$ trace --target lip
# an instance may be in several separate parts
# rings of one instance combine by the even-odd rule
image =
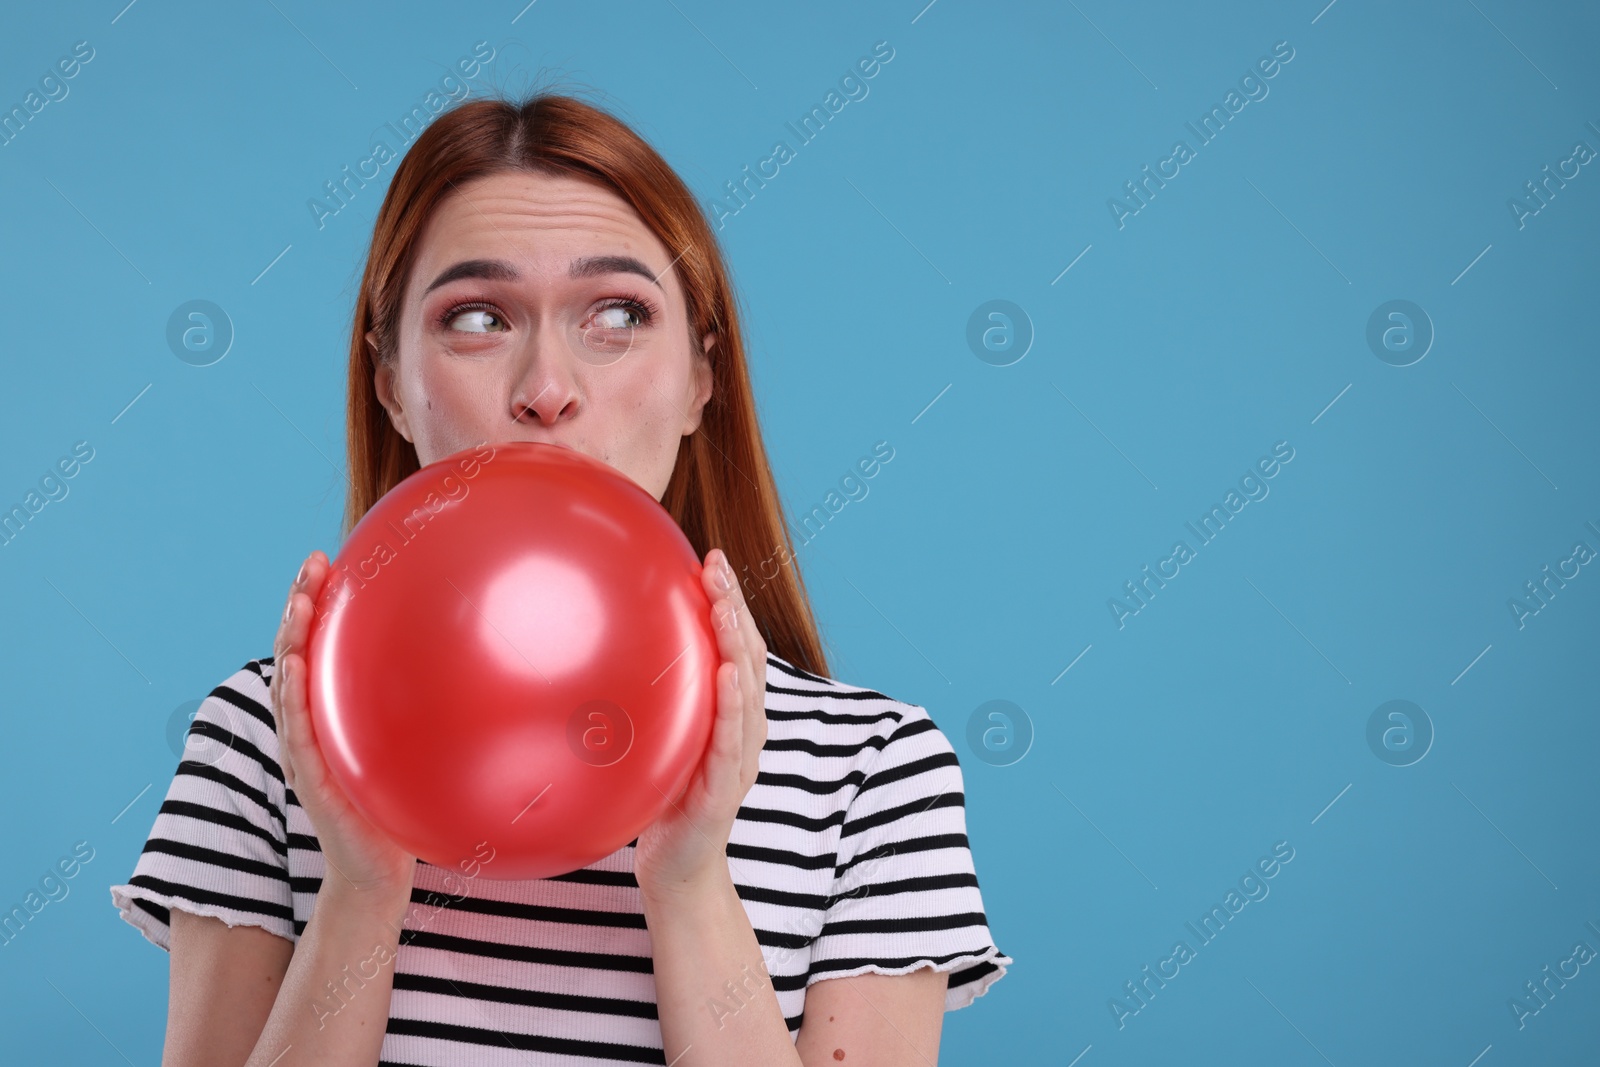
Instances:
[[[580,451],[574,446],[566,443],[554,441],[546,441],[533,440],[524,443],[532,443],[549,445],[567,450],[576,452]]]
[[[526,443],[547,445],[576,451],[575,447],[569,444],[560,441],[541,439],[517,438],[508,439],[508,443],[515,443],[522,444]]]

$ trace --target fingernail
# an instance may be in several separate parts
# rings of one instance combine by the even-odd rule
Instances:
[[[296,576],[293,584],[297,586],[304,582],[309,564],[309,559],[303,563]]]
[[[731,591],[733,584],[733,573],[730,565],[724,556],[718,574],[719,582],[725,591]]]
[[[285,683],[290,683],[293,679],[293,674],[290,662],[286,658],[281,661],[280,669]]]
[[[292,594],[286,606],[282,622],[287,623],[291,621],[294,610],[294,598]]]
[[[735,664],[731,673],[731,683],[735,686],[737,686],[739,682],[738,673],[738,666]]]

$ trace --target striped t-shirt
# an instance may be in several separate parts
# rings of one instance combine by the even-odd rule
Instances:
[[[991,939],[967,838],[962,774],[951,744],[923,708],[805,671],[768,652],[766,676],[768,731],[757,778],[737,814],[726,850],[733,881],[753,927],[792,1040],[802,1024],[806,990],[813,981],[872,972],[898,975],[927,965],[948,973],[945,1011],[965,1007],[1003,975],[1011,961]],[[523,880],[470,879],[420,860],[394,959],[393,991],[379,1063],[431,1067],[459,1064],[576,1067],[597,1062],[664,1063],[649,943],[630,844],[587,867],[555,878]],[[200,703],[183,755],[131,878],[110,890],[122,916],[162,949],[168,949],[170,908],[260,927],[295,942],[307,926],[325,869],[314,827],[283,779],[268,690],[273,660],[251,660]]]

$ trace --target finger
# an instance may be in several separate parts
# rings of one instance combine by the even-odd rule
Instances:
[[[767,721],[764,695],[764,682],[756,696],[746,696],[746,718],[743,730],[744,751],[744,776],[749,786],[753,785],[760,771],[760,755],[765,746],[767,738]],[[746,673],[741,668],[741,679]]]
[[[308,557],[295,601],[296,607],[289,629],[291,644],[292,669],[285,707],[289,747],[297,781],[302,779],[310,790],[321,790],[331,775],[317,743],[309,709],[309,668],[306,649],[316,613],[316,604],[331,568],[328,558],[318,549]]]
[[[720,569],[727,560],[725,553],[718,549],[716,562],[713,568],[714,599],[719,597],[726,602],[726,612],[731,614],[731,628],[739,635],[743,658],[741,662],[741,684],[752,697],[763,688],[761,684],[765,666],[765,646],[743,590],[742,584],[729,565],[725,572]]]
[[[291,585],[286,606],[274,644],[273,707],[275,728],[279,737],[286,785],[293,787],[294,761],[286,737],[282,706],[285,695],[284,666],[289,656],[302,650],[309,632],[316,599],[327,573],[327,558],[319,551],[313,551],[303,563]],[[303,668],[305,661],[302,654],[298,665]]]
[[[717,587],[717,593],[725,593],[740,605],[744,605],[744,585],[739,584],[739,573],[733,569],[733,562],[722,549],[717,549],[717,559],[712,567],[712,579]]]
[[[738,604],[731,597],[724,595],[716,597],[713,601],[713,617],[719,634],[725,633],[728,639],[736,642],[741,639],[741,622]]]
[[[273,708],[275,728],[279,741],[279,755],[286,788],[298,792],[289,736],[288,717],[285,705],[292,682],[290,658],[287,654],[279,654],[275,659],[274,683],[275,689]]]
[[[718,646],[725,659],[731,659],[740,665],[739,682],[743,695],[745,721],[743,727],[745,777],[753,781],[766,737],[765,690],[766,662],[766,646],[743,594],[743,589],[724,550],[716,547],[707,553],[704,572],[705,588],[713,603],[713,621],[718,633]]]
[[[768,727],[766,708],[766,645],[757,634],[753,639],[749,655],[747,710],[748,718],[743,732],[747,749],[747,769],[752,782],[759,768],[759,755],[766,743]],[[747,671],[742,667],[740,673],[741,681],[747,677]],[[756,628],[752,625],[749,629],[753,635]]]
[[[305,658],[296,652],[285,657],[286,678],[283,692],[284,746],[290,757],[294,781],[303,782],[309,792],[315,792],[322,788],[328,775],[327,767],[316,744],[307,701],[308,684]]]
[[[731,595],[736,601],[742,599],[742,592],[731,564],[725,552],[718,548],[708,552],[704,563],[702,575],[704,586],[708,595],[713,599]]]
[[[747,712],[753,714],[760,709],[764,719],[764,684],[766,669],[766,647],[754,619],[735,582],[733,589],[724,591],[713,599],[713,620],[718,632],[719,649],[726,659],[731,659],[740,664],[740,685],[745,695]]]
[[[705,572],[708,592],[713,600],[713,618],[717,628],[719,648],[726,659],[731,659],[740,665],[740,684],[744,699],[746,756],[752,768],[765,741],[765,687],[766,647],[743,596],[742,587],[732,569],[725,552],[718,547],[707,554]]]
[[[748,636],[754,628],[744,622],[739,606],[726,596],[715,599],[712,605],[712,616],[720,659],[724,663],[732,663],[738,666],[738,682],[741,710],[747,710],[749,702],[749,690],[747,680],[752,674],[752,666]]]
[[[718,548],[708,554],[702,577],[705,588],[713,606],[713,620],[719,633],[725,630],[731,634],[740,637],[753,627],[747,626],[748,616],[744,609],[741,589],[725,554]]]
[[[279,742],[279,758],[286,786],[293,788],[293,770],[287,746],[282,705],[285,690],[286,658],[289,647],[289,627],[294,614],[296,595],[305,576],[307,564],[303,562],[299,572],[291,582],[284,610],[280,617],[280,623],[273,641],[273,658],[274,666],[272,680],[269,686],[269,703],[272,711],[274,730]]]
[[[315,550],[307,557],[306,566],[306,575],[304,585],[305,591],[315,599],[320,593],[323,585],[331,570],[331,563],[326,554],[319,550]]]
[[[712,797],[720,799],[737,795],[742,775],[743,743],[743,698],[737,678],[737,665],[724,662],[717,671],[717,711],[711,744],[706,757],[705,778],[707,791]]]

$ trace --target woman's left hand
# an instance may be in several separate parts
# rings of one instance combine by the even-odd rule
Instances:
[[[736,814],[759,771],[759,757],[767,736],[765,701],[767,648],[746,605],[739,582],[721,549],[708,551],[700,577],[711,603],[711,615],[721,659],[716,676],[716,710],[712,735],[706,754],[680,799],[675,797],[660,817],[639,834],[634,859],[635,875],[642,891],[649,893],[697,892],[729,877],[725,850]]]

